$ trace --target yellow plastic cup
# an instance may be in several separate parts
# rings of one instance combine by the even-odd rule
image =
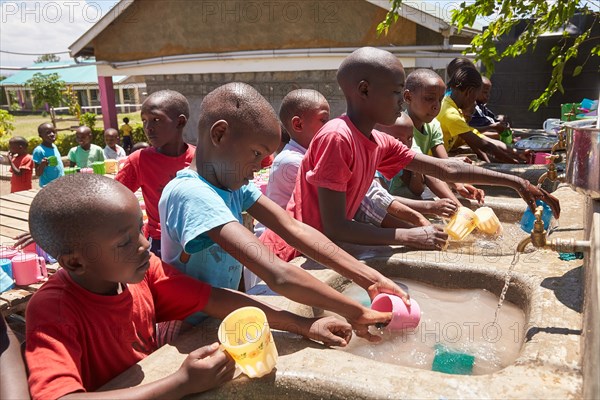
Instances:
[[[468,208],[461,206],[458,210],[452,217],[448,223],[446,227],[446,231],[451,238],[458,241],[462,240],[472,232],[477,225],[479,221],[478,217],[473,211]]]
[[[240,370],[250,378],[259,378],[271,372],[276,365],[278,354],[266,317],[263,311],[255,307],[243,307],[229,314],[221,323],[218,330],[218,337],[224,348],[232,357]]]
[[[474,211],[479,220],[477,227],[479,230],[487,234],[493,235],[502,232],[502,226],[498,218],[494,212],[490,207],[482,207]]]
[[[105,166],[105,170],[106,174],[116,174],[117,172],[117,160],[113,159],[106,159],[104,162]]]

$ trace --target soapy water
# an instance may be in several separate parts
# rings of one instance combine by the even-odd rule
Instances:
[[[525,317],[524,312],[510,302],[505,302],[502,311],[494,324],[494,311],[497,310],[498,297],[485,289],[448,289],[435,287],[415,281],[394,279],[398,283],[403,283],[408,287],[411,297],[418,301],[422,312],[421,321],[417,329],[397,332],[371,327],[371,333],[381,335],[382,341],[378,343],[371,343],[359,337],[354,337],[346,348],[340,350],[363,357],[391,364],[430,370],[435,356],[434,345],[441,344],[454,351],[472,355],[475,359],[472,374],[479,375],[492,373],[512,364],[519,354],[524,338]],[[342,293],[363,303],[369,297],[364,290],[353,283]]]

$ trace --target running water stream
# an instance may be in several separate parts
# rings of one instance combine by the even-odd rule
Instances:
[[[505,299],[506,293],[508,289],[510,284],[511,276],[513,270],[519,260],[520,252],[515,252],[513,259],[509,268],[505,276],[504,282],[504,286],[501,292],[498,304],[495,313],[494,320],[494,324],[497,323],[499,312]]]

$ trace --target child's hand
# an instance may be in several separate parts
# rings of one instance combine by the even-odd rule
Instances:
[[[485,192],[482,190],[477,188],[472,185],[468,184],[456,184],[456,190],[459,194],[465,198],[475,200],[477,201],[479,205],[484,205]]]
[[[352,336],[352,326],[345,321],[330,316],[316,319],[311,319],[312,322],[306,336],[311,339],[322,342],[328,346],[335,346],[346,347]]]
[[[186,389],[186,393],[194,393],[203,392],[218,386],[227,381],[232,379],[235,369],[235,364],[232,358],[226,353],[219,349],[219,343],[214,343],[211,345],[202,347],[190,353],[179,369],[176,374],[180,375],[181,383]]]
[[[372,342],[377,342],[381,340],[381,337],[373,335],[368,330],[369,326],[382,323],[386,324],[390,322],[392,317],[392,312],[380,312],[363,307],[363,314],[354,320],[349,320],[356,335]]]
[[[535,212],[536,205],[535,200],[541,200],[548,204],[552,210],[554,217],[558,219],[560,215],[560,203],[558,199],[549,193],[544,189],[533,186],[529,181],[523,180],[522,187],[518,189],[518,193],[524,200],[528,205],[532,212]]]
[[[45,157],[41,160],[40,165],[44,165],[42,166],[47,167],[49,163],[47,158]]]
[[[382,293],[386,293],[395,295],[401,298],[406,305],[410,307],[410,297],[408,293],[407,293],[395,283],[392,280],[381,275],[376,282],[367,288],[367,291],[371,300],[375,298],[378,294]]]
[[[17,241],[13,244],[14,249],[15,248],[22,249],[33,243],[34,243],[34,241],[30,233],[31,232],[25,232],[13,238]]]
[[[449,218],[457,212],[459,204],[458,206],[453,200],[446,198],[431,201],[428,205],[430,213],[444,218]]]
[[[430,250],[442,250],[446,245],[448,239],[448,235],[441,227],[434,225],[413,228],[406,230],[408,231],[403,241],[404,244],[417,249]]]

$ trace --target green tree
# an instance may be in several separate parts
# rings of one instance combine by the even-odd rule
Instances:
[[[557,45],[552,48],[547,59],[553,66],[552,74],[547,86],[537,99],[532,100],[529,108],[536,112],[541,105],[547,105],[549,100],[557,91],[564,93],[562,82],[565,73],[577,76],[591,57],[600,57],[600,44],[596,44],[581,65],[574,65],[582,43],[590,41],[600,43],[600,38],[591,36],[593,27],[600,22],[600,13],[589,8],[587,1],[569,0],[548,1],[544,0],[476,0],[468,6],[464,2],[452,12],[451,23],[461,29],[472,26],[478,17],[494,17],[487,29],[473,38],[470,46],[464,53],[474,53],[486,68],[486,75],[491,75],[494,71],[494,63],[506,57],[517,57],[535,48],[539,37],[544,33],[559,31],[576,13],[592,15],[595,19],[591,26],[573,40],[565,29]],[[498,39],[509,32],[521,21],[527,21],[527,27],[522,35],[514,42],[501,51]],[[397,21],[402,0],[390,0],[391,8],[386,17],[377,27],[378,33],[386,33],[390,25]]]
[[[1,137],[14,131],[14,127],[13,122],[14,122],[14,118],[8,111],[0,109],[0,137]]]
[[[53,125],[56,126],[54,108],[55,107],[60,105],[63,99],[63,93],[65,90],[65,82],[61,80],[57,73],[47,74],[37,73],[25,83],[26,86],[32,89],[34,101],[34,107],[39,109],[47,105],[50,109],[50,113]]]
[[[59,57],[55,54],[50,53],[48,54],[41,55],[33,62],[37,64],[39,63],[52,62],[56,62],[60,61],[60,57]]]

